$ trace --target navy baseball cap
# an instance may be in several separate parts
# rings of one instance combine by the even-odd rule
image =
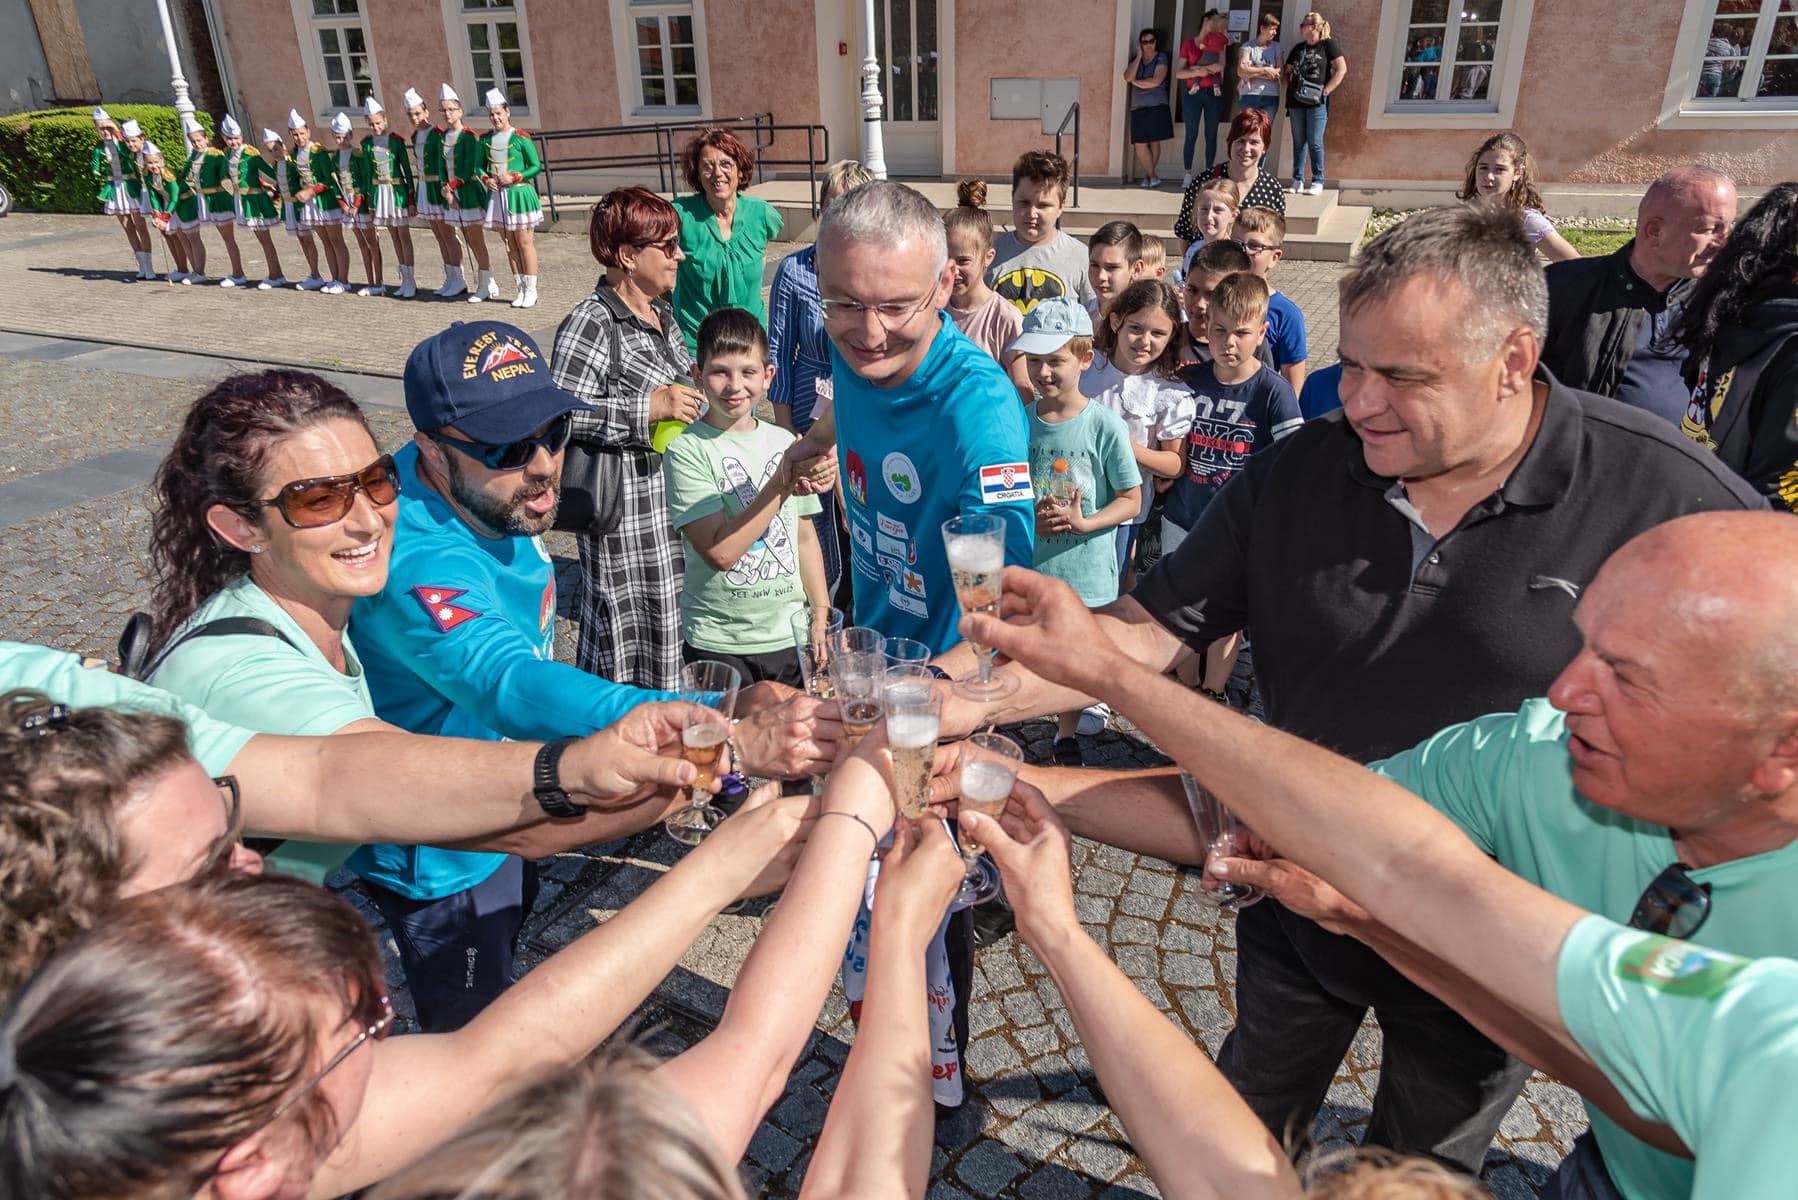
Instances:
[[[417,430],[430,432],[452,425],[473,440],[496,445],[524,439],[558,416],[583,406],[583,401],[552,383],[549,365],[533,339],[518,327],[498,321],[458,322],[416,346],[406,362],[403,380],[408,412]]]

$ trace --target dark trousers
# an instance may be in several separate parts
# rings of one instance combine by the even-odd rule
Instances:
[[[1243,911],[1237,922],[1237,1023],[1220,1050],[1217,1066],[1274,1135],[1297,1152],[1369,1007],[1376,1011],[1383,1037],[1379,1084],[1364,1141],[1409,1154],[1424,1154],[1477,1173],[1500,1123],[1527,1079],[1531,1068],[1508,1055],[1442,1003],[1408,981],[1363,944],[1329,934],[1269,899]]]
[[[369,897],[392,931],[423,1033],[451,1032],[462,1027],[511,984],[514,974],[514,943],[534,903],[537,887],[535,864],[510,855],[495,873],[473,887],[439,899],[415,900],[369,883]]]
[[[1541,1200],[1623,1200],[1622,1194],[1609,1175],[1593,1134],[1588,1130],[1577,1138],[1572,1148],[1540,1194]]]
[[[735,668],[741,677],[743,686],[762,681],[772,681],[799,688],[804,686],[796,649],[792,647],[760,654],[720,652],[702,649],[683,642],[682,649],[683,661],[688,664],[709,661],[722,662]]]
[[[1182,116],[1185,126],[1183,148],[1183,166],[1185,171],[1196,175],[1202,173],[1215,162],[1220,121],[1225,108],[1225,98],[1221,93],[1216,95],[1210,87],[1203,87],[1196,93],[1182,91]],[[1205,142],[1205,157],[1203,162],[1195,165],[1193,152],[1202,125]]]

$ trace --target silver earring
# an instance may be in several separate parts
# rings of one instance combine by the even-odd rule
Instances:
[[[264,553],[265,547],[261,545],[253,545],[249,548],[249,552],[256,555]]]

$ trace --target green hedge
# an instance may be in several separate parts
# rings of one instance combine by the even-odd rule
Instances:
[[[65,108],[26,113],[0,118],[0,179],[18,206],[47,212],[100,213],[99,183],[91,173],[91,151],[98,141],[89,108]],[[118,124],[136,118],[148,139],[162,149],[171,170],[178,170],[187,158],[185,138],[180,133],[180,116],[172,106],[141,104],[104,105]],[[211,132],[213,123],[207,114],[196,112],[196,118]]]

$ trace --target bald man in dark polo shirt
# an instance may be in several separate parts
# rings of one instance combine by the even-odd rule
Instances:
[[[1764,507],[1755,493],[1649,413],[1562,386],[1537,364],[1546,322],[1546,284],[1515,214],[1472,205],[1421,212],[1373,241],[1341,282],[1342,410],[1312,422],[1259,457],[1222,491],[1181,548],[1099,618],[1108,635],[1141,661],[1164,669],[1223,635],[1250,627],[1269,722],[1365,763],[1409,747],[1444,726],[1539,697],[1579,648],[1572,606],[1605,559],[1638,532],[1686,512]],[[1269,899],[1238,916],[1237,1026],[1218,1055],[1221,1069],[1278,1137],[1307,1131],[1368,1009],[1381,1021],[1383,1066],[1366,1140],[1405,1152],[1429,1154],[1474,1171],[1529,1071],[1360,943],[1328,932]],[[957,699],[945,713],[945,726],[958,729],[1083,706],[1089,700],[1014,668],[1025,686],[1005,703],[976,711]],[[1122,806],[1080,803],[1074,831],[1153,854]],[[1050,792],[1085,796],[1105,772],[1068,772]],[[954,676],[973,670],[972,655],[961,646],[938,661]]]

